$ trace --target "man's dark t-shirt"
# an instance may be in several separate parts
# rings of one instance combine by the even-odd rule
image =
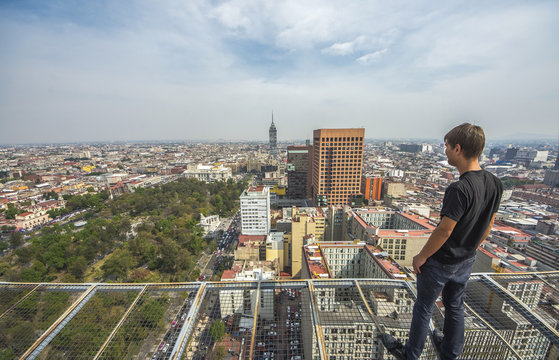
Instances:
[[[446,216],[458,222],[447,241],[432,257],[443,264],[454,264],[473,257],[491,220],[493,214],[497,212],[503,190],[501,181],[490,173],[484,170],[466,172],[460,176],[459,181],[453,183],[446,189],[443,201],[443,206],[440,214],[441,218]]]

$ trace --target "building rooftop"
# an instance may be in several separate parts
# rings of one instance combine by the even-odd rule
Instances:
[[[520,241],[522,240],[527,241],[533,236],[521,230],[514,227],[501,224],[496,224],[493,226],[492,233],[499,234],[515,240],[516,241]]]
[[[241,234],[238,238],[238,246],[251,246],[251,244],[258,244],[266,241],[267,237],[266,235],[245,235]]]
[[[248,191],[249,193],[254,192],[263,192],[265,188],[265,186],[253,186],[249,187]]]
[[[357,243],[347,242],[322,242],[315,244],[307,245],[303,247],[304,251],[303,255],[309,271],[310,276],[314,279],[329,278],[333,278],[332,273],[329,267],[328,260],[324,254],[323,249],[334,248],[353,248],[362,249],[363,253],[373,258],[381,271],[382,271],[390,278],[406,279],[407,275],[403,268],[386,253],[381,248],[361,242]]]

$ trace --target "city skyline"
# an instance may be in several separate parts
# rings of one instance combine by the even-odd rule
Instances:
[[[138,2],[126,3],[97,2],[88,4],[66,1],[45,4],[33,1],[3,2],[0,6],[0,56],[1,66],[0,105],[1,132],[0,144],[184,140],[266,141],[273,109],[279,141],[309,138],[315,128],[366,128],[370,139],[413,138],[439,139],[456,124],[467,121],[484,126],[488,139],[527,138],[557,139],[559,46],[552,36],[558,31],[559,4],[552,1],[417,3],[348,2],[343,8],[334,2],[287,2],[271,5],[249,0],[211,3]]]

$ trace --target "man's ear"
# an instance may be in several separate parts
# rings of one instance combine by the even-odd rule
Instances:
[[[454,148],[453,150],[454,150],[458,153],[456,154],[460,154],[462,151],[461,145],[457,143]]]

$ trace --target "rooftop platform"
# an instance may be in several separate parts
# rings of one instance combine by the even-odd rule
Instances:
[[[149,284],[107,284],[0,283],[0,358],[13,359],[313,359],[391,359],[377,339],[379,332],[388,331],[405,340],[408,332],[416,290],[414,282],[388,279],[315,279],[307,280]],[[559,322],[559,271],[554,272],[511,274],[472,274],[466,293],[466,341],[462,359],[556,359],[559,335],[556,329]],[[444,316],[444,306],[439,301],[432,325],[441,327]],[[429,338],[422,359],[439,359]]]

